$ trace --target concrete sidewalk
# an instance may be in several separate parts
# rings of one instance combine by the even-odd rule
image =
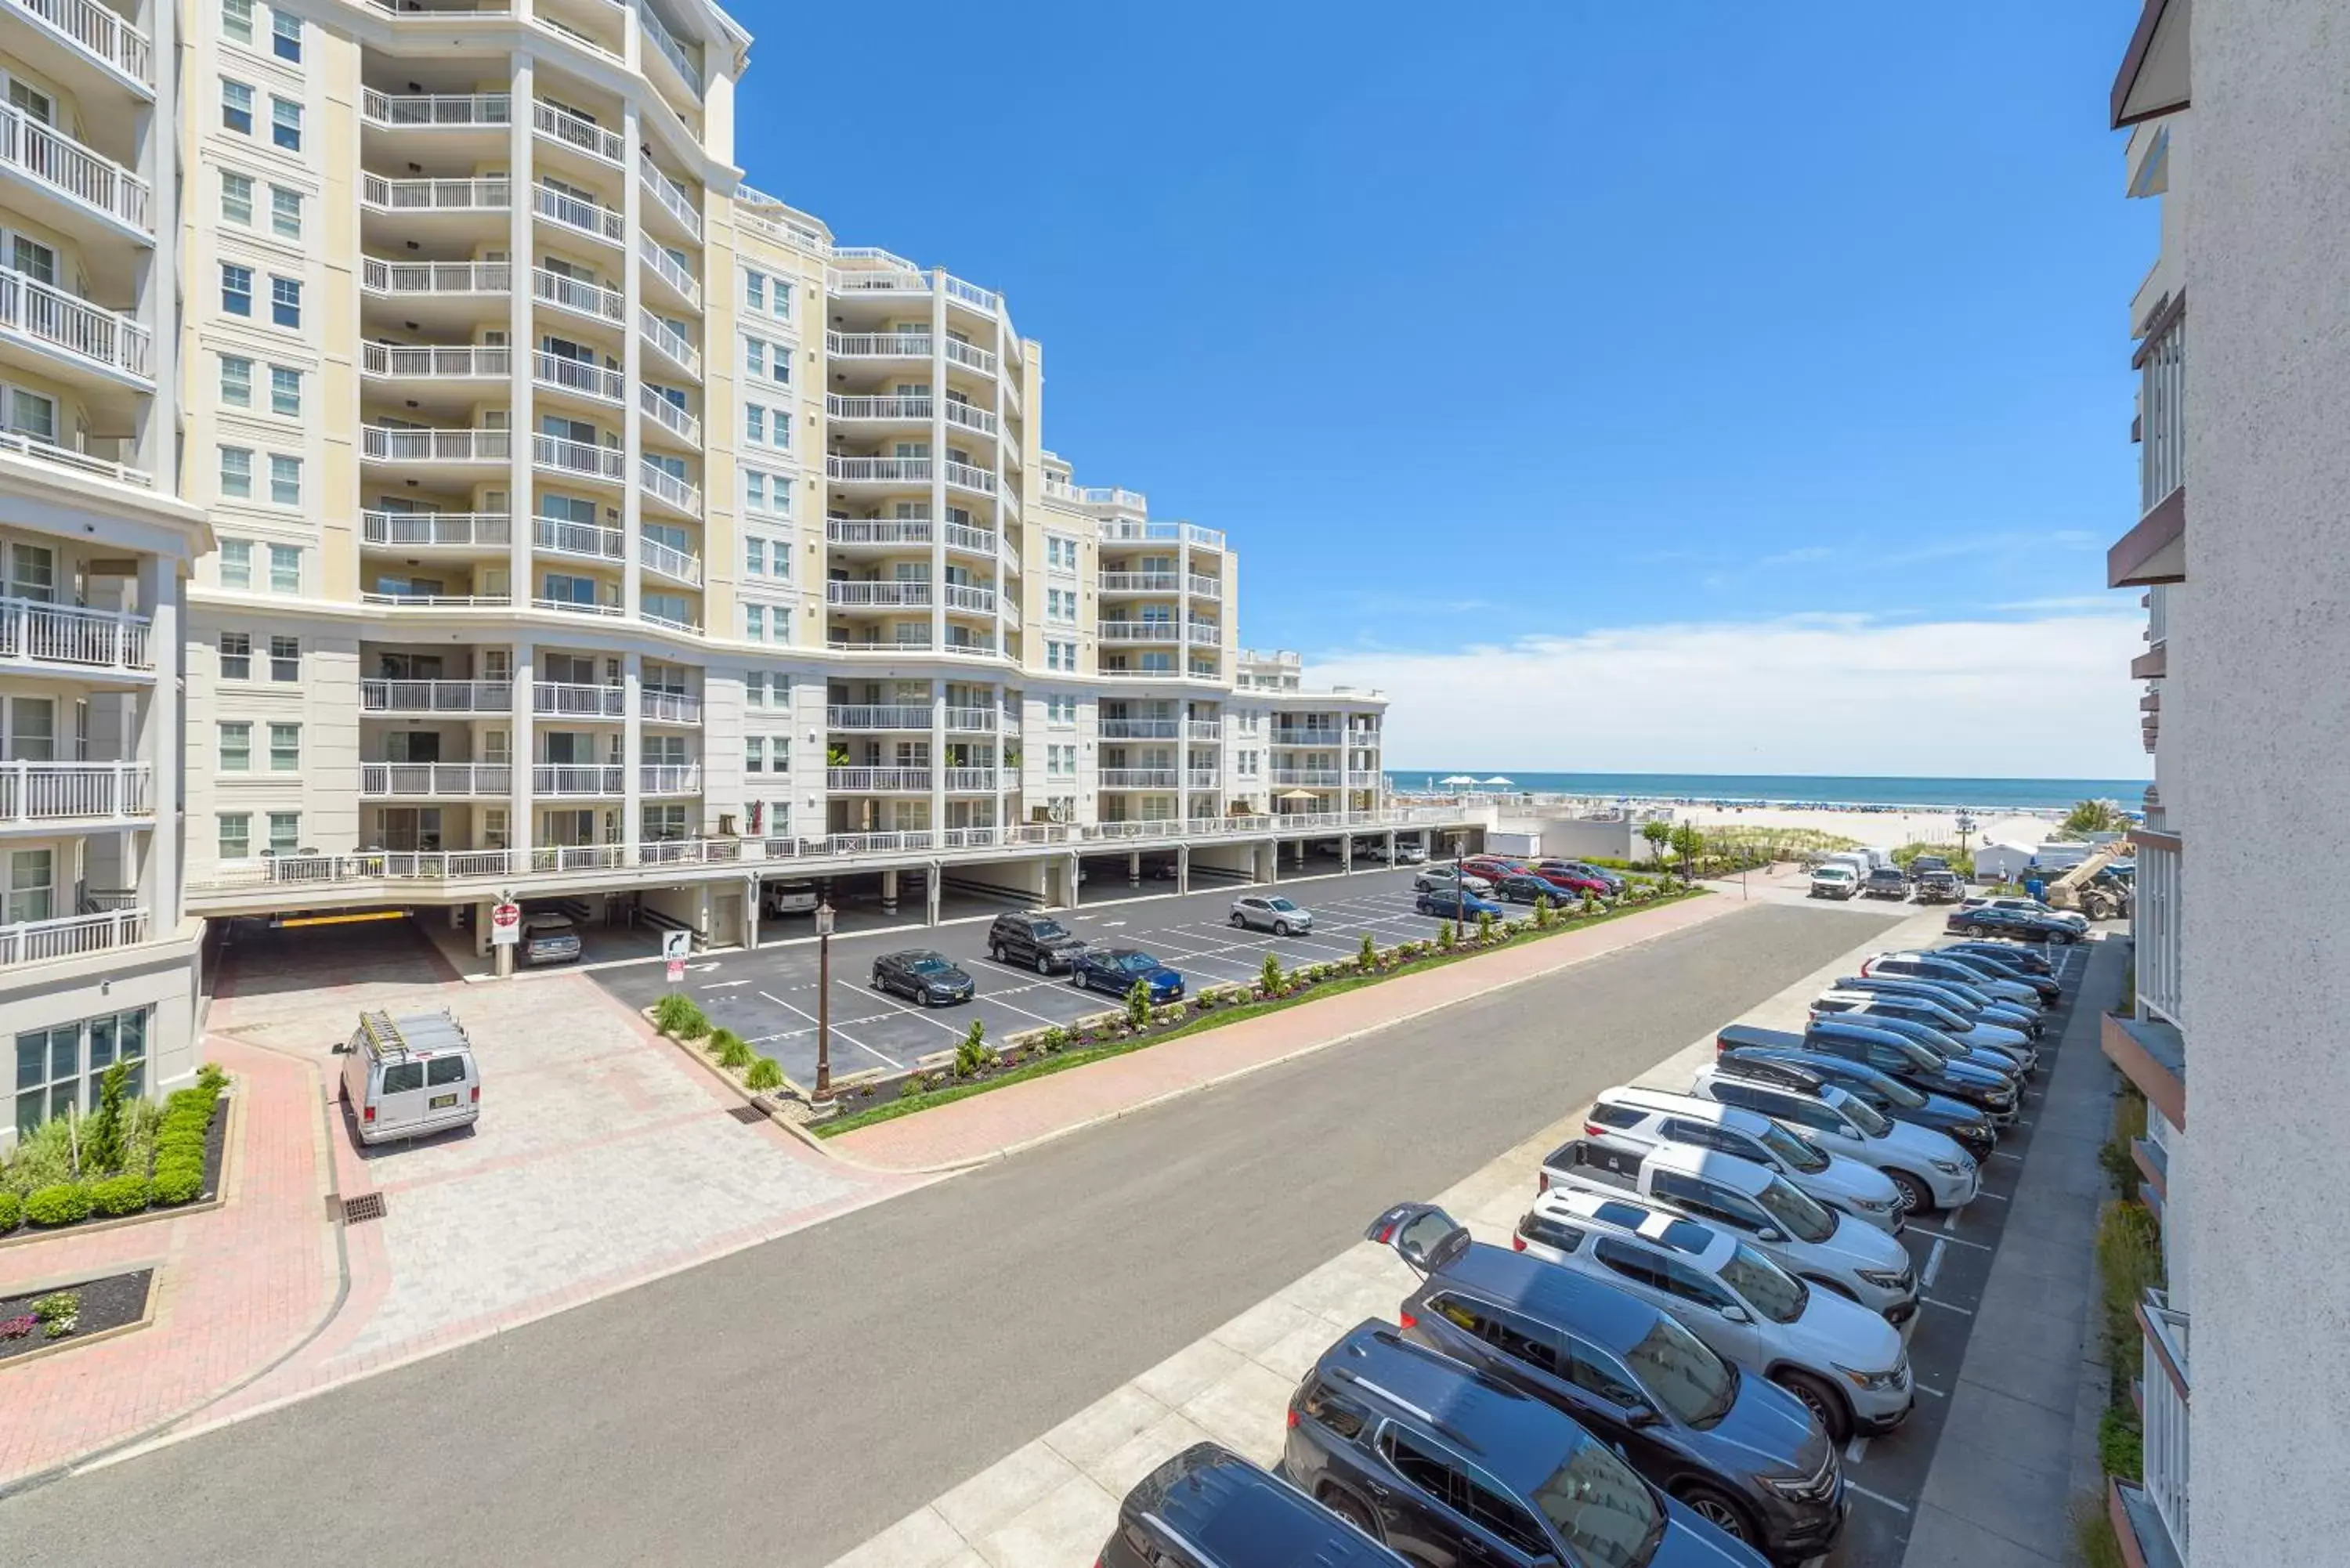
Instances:
[[[2096,943],[2033,1127],[2032,1147],[1975,1320],[1950,1412],[1918,1506],[1902,1568],[2063,1568],[2073,1562],[2071,1511],[2076,1497],[2098,1485],[2095,1436],[2109,1376],[2095,1327],[2094,1253],[2099,1210],[2112,1189],[2097,1155],[2111,1131],[2115,1075],[2098,1047],[2099,1019],[2119,996],[2127,943]]]
[[[1582,930],[1548,937],[1242,1022],[840,1135],[829,1146],[857,1163],[883,1170],[919,1172],[965,1167],[1400,1022],[1753,907],[1716,895],[1637,912]]]

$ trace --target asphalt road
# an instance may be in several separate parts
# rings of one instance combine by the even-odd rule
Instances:
[[[363,1557],[371,1563],[749,1562],[815,1568],[1350,1245],[1385,1202],[1442,1189],[1605,1086],[1663,1057],[1852,946],[1866,918],[1773,906],[1683,931],[1159,1107],[696,1269],[161,1450],[0,1500],[0,1561],[68,1564],[309,1563]]]
[[[1441,921],[1413,911],[1412,868],[1376,869],[1338,876],[1333,858],[1324,873],[1266,887],[1238,883],[1169,897],[1171,883],[1143,882],[1140,895],[1108,898],[1053,916],[1095,946],[1139,948],[1182,971],[1192,988],[1255,979],[1269,950],[1285,968],[1352,957],[1367,933],[1381,946],[1433,935]],[[1121,998],[1077,990],[1066,978],[997,963],[986,955],[991,917],[952,924],[837,936],[832,942],[831,1016],[833,1071],[902,1070],[922,1056],[952,1050],[977,1017],[993,1039],[1114,1010]],[[682,986],[712,1019],[775,1058],[795,1084],[815,1082],[819,982],[817,949],[806,941],[694,960]],[[978,992],[970,1003],[932,1009],[872,991],[868,983],[876,955],[912,948],[940,950],[972,975]],[[1286,897],[1315,912],[1314,930],[1284,939],[1229,925],[1232,899],[1243,890]],[[631,1007],[647,1007],[671,989],[660,963],[596,969],[593,979]],[[1130,895],[1120,875],[1117,893]]]

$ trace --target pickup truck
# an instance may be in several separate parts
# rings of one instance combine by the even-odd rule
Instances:
[[[1915,1314],[1917,1291],[1916,1273],[1905,1247],[1888,1232],[1820,1204],[1775,1173],[1743,1158],[1688,1146],[1665,1145],[1641,1154],[1606,1147],[1587,1138],[1576,1138],[1555,1150],[1544,1160],[1538,1187],[1629,1194],[1735,1233],[1796,1276],[1862,1303],[1897,1324]]]

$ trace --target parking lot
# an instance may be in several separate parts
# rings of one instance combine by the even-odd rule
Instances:
[[[976,1016],[993,1039],[1050,1024],[1064,1024],[1118,1006],[1118,998],[1076,990],[1066,978],[995,963],[985,952],[991,915],[945,924],[839,936],[832,940],[831,1060],[835,1073],[907,1067],[924,1055],[951,1049]],[[1270,951],[1287,968],[1354,956],[1367,933],[1382,947],[1433,934],[1440,921],[1414,912],[1411,868],[1380,868],[1342,874],[1286,876],[1273,890],[1315,912],[1314,931],[1284,939],[1233,928],[1228,921],[1232,898],[1248,885],[1239,883],[1174,896],[1147,876],[1138,889],[1125,885],[1121,857],[1116,878],[1089,866],[1085,907],[1055,916],[1090,945],[1141,949],[1183,972],[1191,988],[1253,979]],[[819,990],[817,949],[802,941],[754,952],[716,954],[690,963],[683,988],[718,1025],[732,1029],[802,1085],[814,1083]],[[928,1010],[868,989],[872,961],[878,954],[916,947],[933,948],[972,973],[978,991],[972,1003]],[[658,963],[597,970],[592,979],[631,1006],[647,1007],[671,989]]]

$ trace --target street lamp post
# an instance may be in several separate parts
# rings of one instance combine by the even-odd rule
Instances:
[[[829,940],[835,926],[835,912],[827,898],[820,903],[814,915],[816,930],[819,940],[819,991],[816,1077],[813,1097],[816,1103],[827,1103],[832,1099],[831,1071],[829,1051]]]

